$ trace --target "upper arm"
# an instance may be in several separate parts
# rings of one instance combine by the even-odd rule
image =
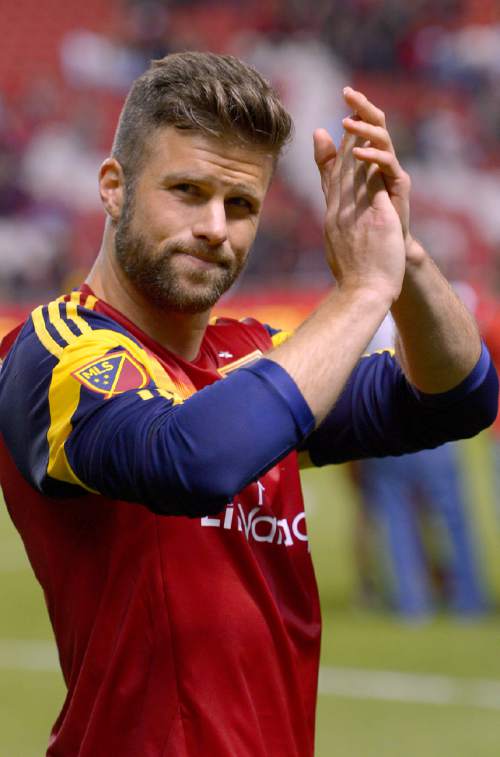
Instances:
[[[262,359],[197,392],[175,380],[127,334],[101,323],[73,337],[44,315],[44,327],[33,318],[8,356],[0,382],[0,420],[6,441],[20,470],[35,488],[51,496],[72,496],[87,490],[117,499],[143,503],[156,512],[197,516],[219,510],[231,497],[289,453],[311,430],[314,420],[306,403],[290,376],[273,361]]]
[[[95,488],[80,477],[74,460],[76,431],[85,428],[87,434],[102,433],[102,425],[110,422],[114,406],[119,404],[123,414],[149,396],[162,396],[165,407],[173,406],[183,400],[165,371],[162,376],[144,349],[125,331],[110,326],[106,319],[78,308],[72,309],[64,300],[35,310],[6,360],[0,383],[0,414],[3,434],[18,466],[28,480],[40,491],[53,495],[70,493],[75,487],[91,490]]]

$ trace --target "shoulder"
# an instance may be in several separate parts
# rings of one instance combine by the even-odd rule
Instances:
[[[129,332],[120,324],[108,316],[94,309],[97,300],[93,297],[77,291],[34,309],[24,328],[34,341],[39,343],[46,351],[54,357],[60,359],[67,349],[84,342],[104,344],[117,342],[139,344]]]
[[[5,382],[10,376],[29,373],[31,379],[42,374],[46,375],[62,365],[68,366],[105,355],[114,350],[125,350],[140,361],[148,359],[146,352],[138,340],[122,325],[110,317],[93,309],[96,302],[94,297],[78,292],[73,292],[36,308],[30,315],[11,344],[6,344],[4,351],[5,356],[2,373],[2,381]]]
[[[47,469],[55,466],[54,457],[57,442],[66,440],[73,427],[77,414],[93,413],[110,399],[120,395],[155,389],[152,360],[144,348],[126,328],[106,315],[94,310],[95,299],[77,292],[40,306],[31,313],[5,357],[0,374],[0,429],[5,442],[17,465],[27,480],[38,485],[46,478]]]
[[[0,374],[0,418],[3,430],[10,425],[9,419],[14,413],[36,425],[46,412],[41,409],[51,396],[66,405],[68,390],[68,381],[87,388],[97,390],[97,380],[106,367],[109,377],[118,379],[118,375],[139,387],[148,384],[149,358],[141,344],[122,326],[109,317],[93,310],[95,299],[76,292],[38,307],[31,313],[5,356]],[[46,417],[40,427],[46,424]]]

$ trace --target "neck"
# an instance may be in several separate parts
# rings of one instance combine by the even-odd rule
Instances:
[[[105,233],[102,246],[94,265],[86,281],[97,297],[103,300],[121,313],[162,346],[186,360],[191,361],[198,355],[210,315],[210,311],[193,314],[165,310],[154,305],[139,293],[128,280],[121,270],[110,248],[109,229]]]

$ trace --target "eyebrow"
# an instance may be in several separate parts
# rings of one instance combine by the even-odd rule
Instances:
[[[175,172],[165,174],[161,180],[163,184],[172,182],[202,184],[211,184],[212,180],[210,177],[203,174],[184,172]],[[244,183],[238,183],[229,185],[232,194],[240,194],[246,196],[251,199],[256,203],[261,203],[261,200],[253,188]]]

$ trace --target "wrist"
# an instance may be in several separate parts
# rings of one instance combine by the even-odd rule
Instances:
[[[336,290],[339,296],[347,300],[361,303],[368,308],[379,308],[387,312],[392,305],[398,298],[400,294],[400,288],[396,288],[392,282],[388,282],[383,279],[370,279],[353,281],[347,280],[337,283]]]
[[[416,269],[422,265],[428,257],[422,245],[408,233],[405,238],[406,266],[406,271],[413,268]]]

